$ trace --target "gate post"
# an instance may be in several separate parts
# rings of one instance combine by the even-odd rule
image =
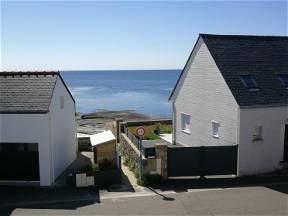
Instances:
[[[156,169],[158,174],[161,175],[164,180],[167,180],[168,176],[167,171],[167,151],[168,149],[167,144],[163,143],[158,143],[155,145],[156,153]]]

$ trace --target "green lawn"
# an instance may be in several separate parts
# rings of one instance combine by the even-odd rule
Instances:
[[[156,124],[152,125],[144,126],[145,130],[145,134],[143,138],[145,140],[153,140],[160,139],[160,137],[155,134],[154,135],[154,130],[155,130],[157,126],[159,126],[161,135],[162,134],[165,133],[172,133],[172,125],[170,124]],[[128,127],[129,131],[135,135],[136,135],[135,131],[137,127],[131,126],[132,127]]]

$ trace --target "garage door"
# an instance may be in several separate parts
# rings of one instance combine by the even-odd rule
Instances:
[[[0,143],[0,180],[6,180],[29,181],[39,181],[39,164],[38,143]]]

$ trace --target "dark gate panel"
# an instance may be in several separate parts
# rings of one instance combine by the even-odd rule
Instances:
[[[31,181],[40,181],[39,172],[39,161],[38,148],[38,144],[32,143],[0,143],[0,180],[8,180]]]
[[[233,174],[237,174],[237,146],[211,146],[203,148],[204,153],[203,154],[204,157],[203,160],[204,175],[220,175]]]
[[[187,147],[171,148],[168,147],[167,154],[167,160],[168,176],[191,176],[198,175],[201,171],[201,166],[200,161],[201,155],[201,151],[199,147],[191,148]]]
[[[237,174],[237,146],[216,146],[194,147],[173,147],[175,148],[168,147],[167,154],[167,165],[168,177],[191,176],[219,175]]]

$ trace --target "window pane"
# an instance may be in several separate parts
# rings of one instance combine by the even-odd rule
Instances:
[[[251,75],[241,75],[240,78],[241,79],[243,83],[246,88],[256,88],[257,86],[255,79],[255,77]]]
[[[213,121],[212,121],[212,135],[218,137],[219,137],[219,125],[220,127],[219,122]]]
[[[282,83],[285,87],[288,87],[288,74],[279,74],[278,76]]]
[[[181,117],[181,129],[187,132],[190,132],[190,116],[186,114],[183,114],[182,112]]]

